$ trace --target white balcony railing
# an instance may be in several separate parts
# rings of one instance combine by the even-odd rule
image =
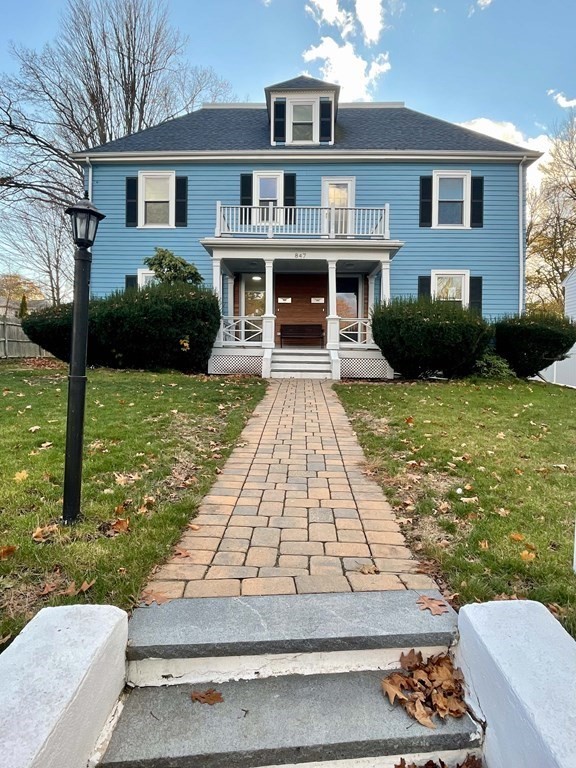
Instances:
[[[356,346],[365,346],[374,344],[371,329],[371,320],[368,318],[339,318],[339,339],[341,344],[350,344]]]
[[[263,338],[263,319],[258,317],[248,316],[224,316],[222,320],[220,332],[221,341],[223,345],[250,344],[261,346]]]
[[[218,201],[217,206],[215,236],[242,236],[249,237],[258,236],[270,238],[278,237],[295,238],[368,238],[389,240],[389,204],[376,208],[352,208],[305,206],[275,206],[272,202],[265,206],[249,206],[225,205]]]

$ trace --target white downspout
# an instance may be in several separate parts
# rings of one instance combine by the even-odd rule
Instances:
[[[92,202],[93,182],[93,169],[92,165],[88,156],[86,156],[86,163],[88,166],[88,199]]]
[[[519,188],[519,274],[520,278],[519,283],[519,297],[518,311],[521,315],[525,306],[524,302],[525,290],[525,229],[524,225],[525,217],[524,177],[523,170],[527,158],[525,155],[521,160],[519,166],[518,178]]]

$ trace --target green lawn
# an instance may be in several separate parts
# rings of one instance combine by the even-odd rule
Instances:
[[[381,483],[395,508],[417,553],[434,561],[456,603],[511,597],[528,597],[550,605],[572,634],[576,635],[576,577],[572,570],[576,493],[576,390],[535,383],[426,383],[342,384],[335,387],[350,415],[369,460],[366,472]]]
[[[262,380],[236,377],[224,379],[169,373],[92,370],[88,375],[82,521],[73,527],[53,526],[61,519],[67,376],[65,367],[51,360],[52,368],[35,368],[33,363],[0,363],[0,452],[2,469],[0,475],[0,638],[15,634],[41,607],[76,602],[112,603],[126,609],[133,605],[153,566],[163,561],[215,478],[266,386]],[[75,587],[94,581],[88,592],[73,596],[60,594]],[[129,531],[115,534],[112,523],[129,518]]]

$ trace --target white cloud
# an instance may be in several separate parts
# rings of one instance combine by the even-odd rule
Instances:
[[[445,9],[438,6],[434,6],[432,10],[433,10],[433,13],[445,13],[446,11]]]
[[[504,121],[495,121],[488,118],[477,118],[472,120],[458,124],[464,127],[506,142],[544,153],[542,157],[529,167],[527,173],[527,179],[530,186],[539,187],[542,179],[542,170],[541,166],[550,160],[549,153],[552,143],[550,137],[544,134],[534,137],[526,137],[513,123]]]
[[[566,109],[576,108],[576,98],[572,99],[567,98],[564,93],[551,89],[547,90],[547,95],[551,96],[554,100],[561,108]]]
[[[349,35],[354,33],[354,18],[353,14],[340,8],[338,0],[312,0],[305,6],[305,10],[309,13],[319,26],[324,23],[338,28],[342,37],[345,38]]]
[[[481,11],[485,10],[492,4],[493,0],[476,0],[475,4],[471,5],[469,9],[468,17],[472,16],[478,8]]]
[[[348,101],[369,101],[373,98],[371,92],[380,76],[391,69],[388,53],[380,53],[369,62],[356,53],[351,43],[347,42],[340,45],[331,37],[322,37],[319,45],[312,46],[303,53],[303,57],[306,62],[314,61],[319,59],[324,61],[320,68],[322,75],[326,80],[339,84],[342,88],[342,99]]]
[[[355,8],[356,16],[362,28],[365,45],[371,45],[378,42],[384,26],[382,0],[355,0]]]

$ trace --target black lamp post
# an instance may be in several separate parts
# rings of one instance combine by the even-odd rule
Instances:
[[[83,437],[86,387],[86,362],[87,354],[89,290],[92,255],[89,250],[95,239],[99,222],[106,217],[88,199],[88,195],[64,211],[71,217],[73,239],[76,246],[75,254],[72,339],[69,378],[64,487],[63,498],[63,521],[66,526],[75,522],[79,514],[81,497]]]

